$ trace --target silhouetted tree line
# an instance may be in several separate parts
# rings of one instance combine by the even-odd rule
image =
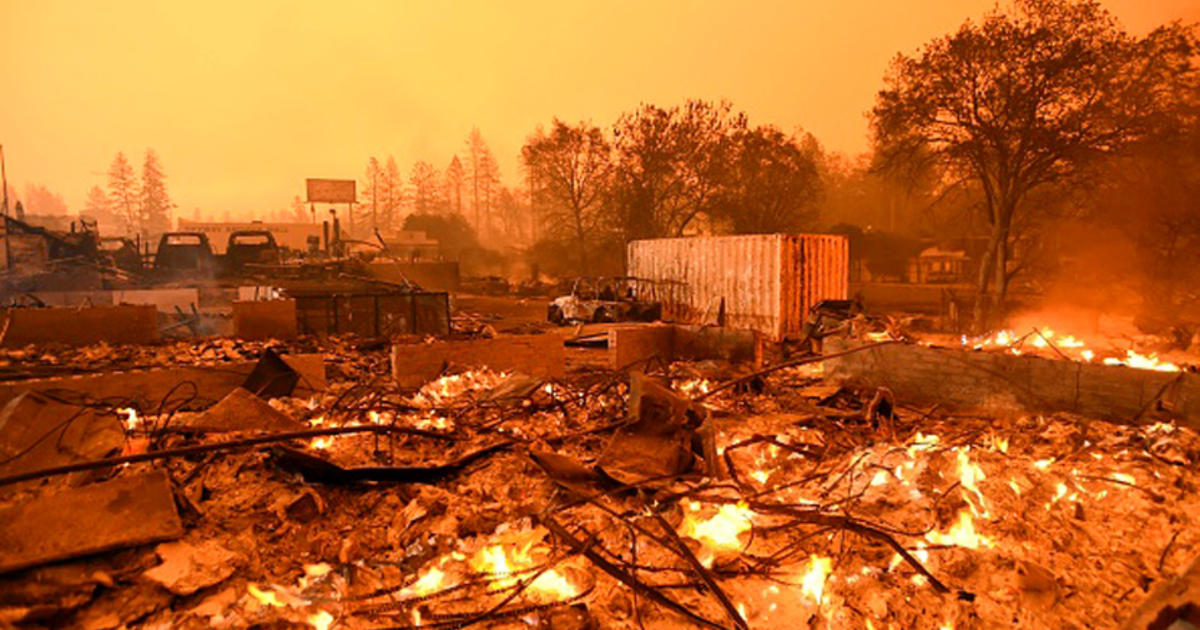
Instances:
[[[647,104],[621,116],[609,131],[585,122],[572,125],[556,119],[529,137],[522,151],[539,236],[534,256],[546,270],[586,274],[619,269],[626,242],[635,239],[682,236],[697,233],[762,233],[805,230],[814,226],[823,187],[819,169],[823,152],[810,134],[787,134],[772,126],[750,126],[746,114],[735,111],[730,104],[691,100],[678,107],[664,108]]]
[[[154,149],[147,149],[144,155],[140,176],[122,152],[116,153],[107,173],[107,189],[94,186],[89,190],[81,216],[96,222],[107,231],[117,231],[128,235],[139,234],[145,237],[171,230],[172,209],[176,206],[170,199],[166,186],[166,175]]]

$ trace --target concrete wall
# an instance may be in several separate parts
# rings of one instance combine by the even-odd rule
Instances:
[[[76,307],[84,305],[99,306],[108,306],[126,304],[155,306],[158,311],[166,313],[174,313],[177,306],[185,312],[190,312],[191,305],[200,305],[200,291],[195,288],[158,289],[85,291],[46,291],[36,292],[32,294],[48,306],[55,307]]]
[[[763,354],[763,336],[758,331],[713,327],[650,324],[640,325],[616,326],[608,330],[609,368],[619,370],[641,366],[655,359],[666,362],[678,360],[705,360],[716,359],[738,362],[743,361],[761,365]]]
[[[496,371],[518,372],[541,378],[562,378],[565,374],[565,353],[562,337],[552,334],[537,335],[507,335],[494,338],[463,341],[444,341],[429,343],[397,344],[392,347],[392,363],[393,375],[402,388],[414,389],[437,377],[447,365],[466,367],[486,367]]]
[[[255,340],[272,339],[294,339],[298,333],[296,302],[292,299],[280,299],[282,300],[234,302],[232,306],[234,331],[234,336],[243,339]]]
[[[1067,412],[1124,423],[1146,420],[1147,415],[1157,411],[1169,413],[1195,426],[1200,426],[1200,376],[1183,372],[1165,372],[1008,354],[903,344],[893,344],[874,348],[829,361],[830,376],[841,381],[868,387],[887,387],[902,401],[923,404],[939,404],[947,408],[990,411]],[[831,338],[826,344],[826,352],[831,354],[854,346],[853,342]]]
[[[31,344],[60,343],[70,345],[89,345],[103,341],[112,344],[149,344],[159,340],[157,319],[159,315],[153,305],[124,305],[120,306],[99,306],[87,308],[15,308],[6,310],[3,331],[0,344],[6,347],[20,347]]]

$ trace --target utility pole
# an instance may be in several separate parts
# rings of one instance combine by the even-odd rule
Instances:
[[[0,144],[0,180],[2,180],[3,192],[3,214],[6,218],[8,215],[9,202],[8,195],[8,189],[6,176],[3,146],[4,145]]]
[[[4,152],[2,144],[0,144],[0,185],[3,189],[3,208],[4,236],[4,253],[5,271],[11,269],[11,257],[10,248],[8,212],[9,207],[8,188],[6,176]]]
[[[372,228],[375,232],[378,230],[377,218],[377,200],[378,196],[377,175],[378,170],[376,167],[372,172]]]

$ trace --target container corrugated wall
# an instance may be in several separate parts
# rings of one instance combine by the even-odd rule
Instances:
[[[713,321],[724,297],[727,326],[757,330],[775,339],[801,332],[809,306],[822,299],[844,299],[848,291],[848,241],[842,236],[769,234],[765,235],[710,236],[634,241],[627,246],[628,275],[660,281],[660,298],[664,303],[664,316],[677,321],[698,322]]]

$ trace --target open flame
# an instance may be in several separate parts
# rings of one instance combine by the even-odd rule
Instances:
[[[969,512],[965,510],[959,513],[957,520],[945,534],[935,530],[926,534],[926,539],[931,543],[940,545],[953,546],[971,549],[977,549],[982,546],[990,548],[995,546],[993,541],[977,532],[975,528],[974,520]]]
[[[534,529],[520,535],[518,539],[484,546],[468,561],[469,566],[477,572],[490,574],[492,589],[499,590],[511,587],[541,571],[528,586],[527,591],[538,599],[546,601],[559,601],[576,597],[580,592],[565,576],[555,569],[541,570],[549,551],[546,547],[540,544],[544,532]]]
[[[1042,327],[1033,327],[1027,334],[1018,335],[1011,330],[1001,330],[983,338],[969,339],[963,335],[961,343],[977,350],[990,349],[1002,349],[1012,354],[1021,355],[1026,345],[1037,351],[1052,348],[1070,359],[1083,362],[1091,362],[1096,356],[1095,351],[1087,347],[1087,343],[1072,335],[1061,335],[1048,328]],[[1117,366],[1168,372],[1176,372],[1182,370],[1178,365],[1161,360],[1155,353],[1142,354],[1130,349],[1125,351],[1124,357],[1107,357],[1102,360],[1104,365]]]
[[[702,506],[696,502],[689,502],[680,530],[679,534],[698,541],[702,544],[704,552],[698,559],[706,566],[710,567],[719,553],[739,550],[742,546],[741,535],[749,531],[752,527],[751,519],[755,513],[743,502],[722,505],[712,517],[701,518]]]

